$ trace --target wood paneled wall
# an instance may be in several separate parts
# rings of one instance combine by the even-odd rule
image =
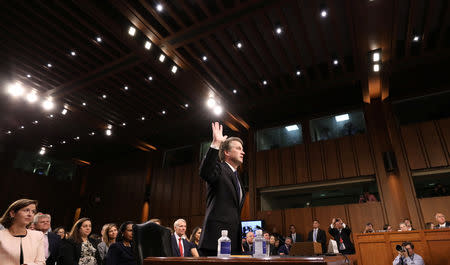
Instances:
[[[337,139],[317,142],[309,144],[304,144],[283,148],[257,152],[255,165],[255,183],[257,188],[296,184],[314,181],[321,181],[330,180],[375,174],[373,161],[367,137],[364,133],[353,136],[348,136]]]
[[[431,121],[403,126],[401,128],[401,133],[404,144],[409,167],[413,170],[449,166],[450,164],[450,119],[441,119],[443,120]]]
[[[436,219],[435,221],[434,215],[436,212],[440,212],[444,214],[448,222],[450,219],[450,196],[445,196],[443,197],[439,197],[425,198],[419,199],[419,201],[421,208],[424,220],[425,223],[430,222],[434,222],[432,223],[436,224]]]
[[[292,223],[296,226],[297,232],[301,234],[303,239],[306,240],[308,233],[312,228],[312,222],[317,219],[321,224],[321,229],[327,231],[332,219],[336,217],[342,218],[347,225],[352,229],[353,233],[358,233],[363,231],[366,223],[371,222],[374,226],[375,230],[381,230],[384,225],[383,211],[380,202],[368,202],[370,203],[358,204],[354,204],[327,206],[307,208],[300,208],[271,211],[263,211],[257,213],[257,218],[265,220],[266,231],[272,232],[274,227],[276,227],[277,232],[286,235],[289,233],[289,227]],[[327,233],[327,238],[330,239],[328,232]]]

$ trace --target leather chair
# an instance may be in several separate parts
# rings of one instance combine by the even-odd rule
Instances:
[[[138,264],[143,264],[143,260],[147,257],[168,257],[172,256],[171,237],[171,231],[167,228],[159,225],[150,221],[142,224],[137,224],[133,225],[133,239],[135,251],[137,257]]]

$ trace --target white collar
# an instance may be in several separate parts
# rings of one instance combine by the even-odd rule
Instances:
[[[176,238],[177,243],[181,237],[181,239],[184,239],[182,235],[180,238],[180,235],[179,237],[177,233],[174,233],[174,234]]]
[[[236,169],[227,162],[225,161],[226,164],[232,169],[233,173],[236,172]]]

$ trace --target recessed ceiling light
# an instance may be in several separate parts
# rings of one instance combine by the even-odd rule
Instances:
[[[26,98],[29,103],[35,103],[38,99],[37,93],[34,91],[33,91],[29,93],[28,94]]]
[[[173,65],[171,70],[173,74],[174,73],[175,74],[176,73],[178,68],[176,68],[178,67],[174,65],[174,67]]]
[[[162,110],[162,114],[165,115],[166,113],[166,111],[164,110]]]
[[[285,128],[288,132],[289,131],[299,130],[299,127],[298,126],[294,124],[294,125],[285,126]]]
[[[5,134],[9,134],[13,133],[9,130],[5,132],[7,133]]]
[[[143,117],[142,115],[141,120],[144,121],[145,119],[144,115]]]
[[[105,133],[107,136],[111,136],[112,135],[112,131],[109,129],[108,128],[105,132]]]
[[[53,118],[54,116],[55,115],[51,114],[50,113],[49,118]]]
[[[31,78],[31,75],[29,74],[27,74],[27,78]]]
[[[71,56],[76,56],[76,52],[75,51],[71,51],[70,55],[71,53]]]
[[[75,140],[80,140],[80,137],[78,136],[73,139]]]
[[[53,66],[51,65],[53,64],[49,63],[48,62],[47,67],[51,68]]]
[[[100,43],[101,41],[102,43],[102,38],[98,36],[97,38],[96,36],[96,41]]]
[[[244,46],[243,45],[241,42],[237,42],[236,45],[237,48],[240,49]]]
[[[102,96],[103,99],[106,99],[107,97],[106,93],[105,95],[104,93]]]
[[[62,115],[66,115],[67,113],[67,109],[64,108],[61,112]]]
[[[32,122],[32,123],[36,125],[36,124],[40,123],[36,120]]]
[[[297,70],[296,73],[297,76],[300,76],[301,75],[301,71]]]
[[[65,141],[61,141],[61,144],[65,144],[67,142]]]
[[[51,110],[54,106],[54,104],[51,98],[49,96],[44,102],[43,100],[42,106],[44,109],[45,110]]]
[[[163,6],[161,4],[157,4],[156,8],[158,12],[162,12],[163,10]]]
[[[187,104],[183,105],[187,108],[189,107],[189,104]]]
[[[203,56],[202,59],[203,61],[207,61],[208,57],[207,59],[207,56]]]
[[[126,123],[124,122],[123,121],[122,126],[126,126]]]
[[[375,72],[379,72],[380,68],[380,65],[378,64],[374,64],[373,67],[373,71]]]
[[[276,33],[276,34],[280,35],[283,31],[282,27],[277,27],[275,31]]]
[[[85,102],[83,102],[82,105],[85,106],[88,104]]]
[[[90,132],[89,134],[90,136],[94,136],[95,134],[95,132]]]
[[[220,105],[216,105],[213,110],[214,114],[218,115],[222,114],[223,110],[221,106]]]
[[[417,35],[416,34],[413,38],[414,43],[415,42],[418,42],[420,39],[421,38]]]
[[[214,98],[210,97],[207,101],[206,104],[209,108],[213,108],[216,104],[216,100],[215,102]]]
[[[124,90],[128,90],[129,89],[128,86],[124,86]]]
[[[149,81],[152,81],[153,79],[152,75],[151,77],[150,75],[148,78]]]
[[[151,42],[147,41],[145,43],[145,47],[148,51],[150,49],[152,45]]]
[[[136,32],[136,29],[134,27],[130,27],[128,33],[130,34],[128,35],[134,36]]]
[[[233,93],[236,94],[237,92],[236,88],[235,90],[234,88]]]
[[[20,126],[20,129],[24,129],[25,128],[22,124],[22,126]]]
[[[49,145],[49,148],[52,148],[53,146],[54,145]]]
[[[39,152],[40,155],[44,155],[46,152],[45,148],[43,146]]]
[[[267,80],[263,80],[262,84],[263,82],[263,85],[267,85],[268,84]]]
[[[339,65],[337,64],[339,63],[337,59],[335,59],[334,61],[333,59],[333,64],[335,65]]]
[[[336,116],[335,117],[336,122],[340,122],[344,121],[349,120],[349,116],[348,114],[345,114]]]
[[[110,124],[108,124],[107,127],[107,129],[112,129],[112,125]]]
[[[7,92],[14,97],[22,96],[25,91],[21,83],[17,82],[16,83],[8,85]]]
[[[321,17],[327,17],[327,15],[328,15],[326,10],[322,10],[321,13]]]
[[[374,54],[373,52],[373,62],[377,62],[380,61],[380,53],[379,52],[375,52]]]
[[[165,55],[163,54],[162,53],[159,57],[159,61],[162,62],[164,62],[165,58]]]

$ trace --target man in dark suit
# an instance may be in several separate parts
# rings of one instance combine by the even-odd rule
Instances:
[[[292,239],[290,237],[286,237],[285,242],[284,244],[279,247],[278,253],[280,256],[289,255],[290,250],[292,245]]]
[[[185,235],[186,231],[186,221],[183,219],[179,219],[174,222],[174,232],[171,237],[172,253],[173,256],[178,257],[194,257],[192,256],[198,257],[198,254],[196,249],[194,245],[192,244],[187,240]]]
[[[223,127],[216,121],[212,126],[213,141],[200,167],[200,177],[206,181],[207,188],[206,209],[202,232],[199,244],[200,253],[204,256],[216,256],[218,239],[221,237],[221,230],[228,230],[228,236],[231,240],[231,254],[239,254],[242,252],[241,243],[241,222],[240,217],[245,195],[245,191],[242,187],[241,182],[237,173],[237,168],[242,164],[244,153],[242,140],[236,137],[227,138],[227,136],[223,136]]]
[[[435,224],[435,229],[446,228],[450,228],[450,222],[446,221],[445,215],[442,213],[439,212],[435,214],[435,218],[437,222],[436,226]]]
[[[302,242],[302,239],[301,234],[297,234],[296,232],[296,228],[295,225],[291,224],[289,228],[290,234],[287,236],[291,238],[293,243],[298,242]]]
[[[343,222],[341,218],[333,218],[332,222],[329,229],[329,234],[335,238],[333,239],[337,242],[338,248],[340,253],[347,254],[354,254],[355,252],[354,246],[350,239],[351,229],[344,223]]]
[[[35,215],[33,222],[35,226],[35,229],[44,233],[44,243],[46,263],[48,265],[54,265],[58,257],[58,252],[60,247],[61,241],[61,237],[55,234],[56,233],[49,232],[51,225],[51,216],[48,214],[39,213]]]
[[[326,235],[325,231],[324,231],[319,228],[320,226],[320,224],[318,220],[314,220],[313,223],[313,230],[312,230],[308,233],[308,237],[307,241],[321,243],[322,247],[322,253],[326,253],[327,251],[327,247],[326,243],[327,239],[326,240]]]
[[[252,255],[254,250],[253,247],[254,233],[250,231],[246,233],[246,240],[243,244],[243,254],[246,255]]]

